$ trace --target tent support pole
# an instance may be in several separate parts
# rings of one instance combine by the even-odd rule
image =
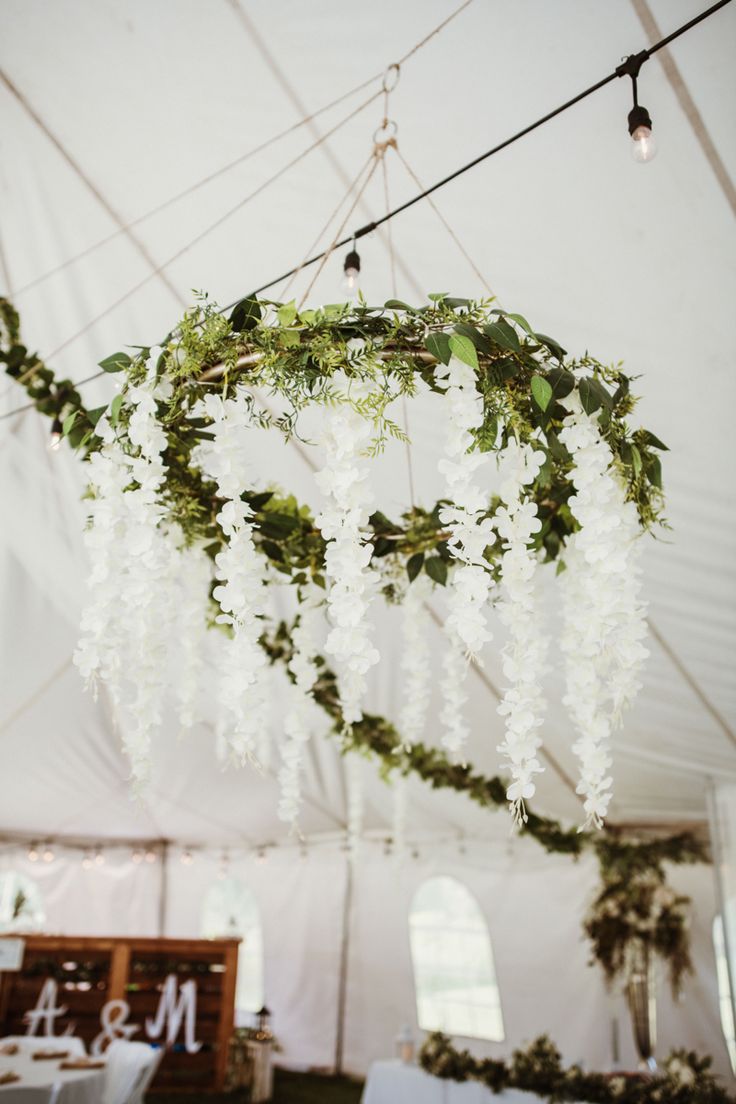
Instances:
[[[166,929],[168,888],[168,870],[169,844],[167,840],[161,841],[161,852],[158,917],[158,934],[160,938],[164,937]]]
[[[335,1075],[340,1075],[343,1071],[344,1044],[347,998],[347,976],[349,949],[349,939],[350,917],[352,909],[353,879],[353,855],[348,851],[346,859],[345,892],[344,891],[342,926],[339,972],[334,1068]]]

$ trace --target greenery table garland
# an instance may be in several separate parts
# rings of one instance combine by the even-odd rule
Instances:
[[[420,1066],[435,1077],[462,1082],[470,1080],[483,1084],[494,1093],[515,1089],[534,1093],[551,1102],[579,1104],[732,1104],[736,1098],[726,1091],[710,1070],[712,1060],[684,1050],[673,1050],[656,1075],[609,1074],[586,1072],[578,1065],[564,1067],[558,1050],[547,1036],[541,1036],[524,1049],[515,1050],[510,1062],[493,1059],[477,1059],[466,1050],[458,1050],[443,1033],[433,1033],[426,1040],[420,1052]]]
[[[458,428],[463,447],[452,463],[462,468],[463,456],[503,450],[514,444],[542,453],[515,506],[535,513],[540,525],[512,550],[523,558],[562,564],[580,525],[570,504],[576,493],[573,440],[563,444],[570,395],[575,393],[581,433],[594,417],[619,488],[644,530],[662,521],[661,442],[647,430],[628,428],[634,402],[626,374],[587,357],[571,362],[555,340],[534,332],[522,316],[438,295],[419,310],[394,302],[376,310],[361,304],[298,312],[292,304],[239,303],[227,321],[204,299],[158,349],[115,354],[101,363],[105,371],[125,373],[127,387],[106,407],[88,411],[71,381],[60,380],[20,342],[18,316],[7,301],[0,301],[3,343],[0,357],[8,374],[22,383],[38,410],[53,419],[73,446],[89,458],[95,484],[95,464],[114,448],[121,462],[118,500],[134,504],[147,558],[144,576],[134,579],[139,592],[165,583],[166,567],[150,534],[167,525],[175,527],[182,550],[199,549],[220,565],[234,541],[265,569],[255,586],[278,579],[295,589],[302,603],[295,624],[271,626],[262,614],[252,620],[245,656],[257,666],[256,652],[285,668],[297,691],[326,712],[342,749],[377,756],[388,776],[415,774],[433,786],[463,792],[483,807],[503,807],[509,800],[508,781],[480,776],[452,748],[432,749],[415,736],[409,741],[387,720],[362,710],[346,724],[341,678],[309,640],[309,617],[325,587],[330,542],[307,508],[278,490],[255,488],[228,499],[226,464],[212,474],[197,458],[222,428],[224,402],[239,402],[243,422],[226,427],[233,437],[253,423],[275,427],[288,437],[299,432],[299,412],[315,401],[370,426],[370,441],[363,436],[360,452],[379,451],[388,436],[403,436],[389,409],[396,397],[424,388],[449,396],[443,366],[466,375],[449,398],[467,407],[469,381],[477,424]],[[592,847],[601,865],[603,888],[585,923],[596,956],[610,977],[625,970],[625,948],[638,939],[666,959],[675,989],[689,966],[686,901],[667,890],[662,861],[689,862],[704,859],[702,847],[689,834],[647,843],[618,840],[614,834],[569,829],[524,807],[522,786],[520,827],[548,850],[576,855]],[[464,513],[463,525],[486,535],[481,562],[471,559],[453,524],[452,501],[408,509],[398,521],[375,509],[367,515],[359,543],[386,599],[406,601],[419,585],[446,586],[463,566],[499,585],[509,544],[491,539],[490,520],[513,515],[513,494]],[[226,640],[242,631],[227,603],[216,598],[233,583],[198,566],[185,577],[195,595],[191,635],[200,618],[225,620]],[[155,706],[152,721],[138,730],[129,750],[139,754],[161,714],[154,685],[147,685]],[[297,707],[286,717],[293,751],[305,737],[302,718]],[[259,406],[257,397],[265,388],[282,403],[276,414]],[[103,513],[101,531],[122,535],[121,518]],[[294,754],[288,782],[293,786],[299,758]],[[241,512],[234,523],[225,514],[230,505]],[[137,670],[144,686],[151,669]],[[356,386],[345,391],[345,374]]]

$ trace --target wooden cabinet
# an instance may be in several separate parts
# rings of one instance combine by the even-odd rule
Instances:
[[[134,938],[81,938],[26,935],[22,970],[2,975],[0,986],[0,1036],[25,1034],[24,1014],[35,1007],[45,981],[50,978],[56,982],[59,1006],[67,1006],[67,1013],[55,1019],[54,1033],[61,1034],[72,1021],[75,1033],[89,1046],[102,1029],[100,1017],[104,1005],[110,1000],[123,1000],[131,1007],[127,1023],[141,1025],[132,1038],[146,1040],[145,1018],[155,1019],[167,977],[175,977],[178,994],[186,981],[196,985],[196,1015],[193,1035],[201,1047],[195,1054],[185,1048],[183,1024],[167,1050],[155,1082],[156,1088],[211,1091],[223,1088],[229,1042],[233,1026],[238,940],[181,940]],[[165,1032],[155,1042],[166,1043]]]

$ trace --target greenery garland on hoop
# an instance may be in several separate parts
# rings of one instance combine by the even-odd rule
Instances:
[[[563,1067],[560,1053],[547,1036],[541,1036],[524,1049],[515,1050],[510,1062],[493,1059],[477,1059],[467,1051],[455,1048],[446,1036],[438,1032],[430,1035],[423,1044],[419,1059],[421,1067],[433,1076],[458,1082],[475,1081],[485,1085],[495,1094],[511,1089],[527,1091],[554,1102],[588,1102],[592,1104],[730,1104],[735,1099],[709,1070],[713,1059],[682,1050],[674,1050],[665,1061],[660,1072],[654,1075],[609,1074],[586,1072],[578,1065]]]
[[[483,399],[483,419],[475,433],[477,449],[494,449],[510,427],[519,439],[541,441],[545,460],[530,489],[542,525],[530,542],[542,560],[557,561],[578,526],[567,502],[575,489],[570,479],[570,457],[558,434],[567,410],[559,403],[576,387],[585,412],[599,414],[601,428],[645,530],[662,520],[660,452],[665,446],[646,429],[630,430],[626,420],[634,405],[627,376],[617,367],[605,366],[588,357],[569,362],[556,340],[534,332],[523,317],[465,301],[435,295],[428,307],[415,309],[394,301],[379,309],[342,305],[298,313],[293,304],[266,304],[244,299],[226,321],[206,299],[186,315],[157,358],[156,373],[168,386],[156,399],[156,416],[165,433],[161,496],[166,515],[180,526],[186,544],[203,546],[213,560],[227,544],[218,516],[223,501],[193,461],[194,449],[211,438],[209,421],[200,414],[202,402],[214,390],[225,396],[242,384],[271,390],[287,405],[278,415],[259,408],[254,394],[246,392],[254,422],[276,427],[287,436],[298,433],[298,413],[311,402],[334,403],[331,379],[347,365],[357,378],[370,377],[372,391],[350,401],[373,426],[372,450],[380,450],[387,437],[403,435],[387,413],[391,400],[420,386],[438,390],[434,368],[454,356],[473,366]],[[521,831],[537,839],[548,851],[576,855],[593,847],[601,865],[604,886],[585,924],[595,955],[611,978],[625,969],[625,949],[635,937],[666,959],[675,989],[689,964],[685,902],[666,891],[662,861],[693,862],[706,858],[698,841],[686,834],[642,844],[569,828],[527,809]],[[408,747],[389,720],[366,712],[349,726],[344,723],[338,679],[322,657],[315,656],[317,676],[310,695],[328,714],[342,749],[376,756],[388,773],[415,774],[432,786],[463,792],[484,808],[504,807],[508,785],[501,777],[485,778],[439,750],[415,741]],[[107,407],[87,411],[71,381],[56,381],[52,372],[20,342],[18,316],[10,304],[0,300],[1,360],[8,374],[23,384],[37,409],[61,424],[72,446],[89,456],[101,448],[100,424],[125,437],[132,414],[123,392]],[[380,567],[383,593],[392,601],[423,572],[436,585],[444,585],[456,558],[439,503],[426,510],[415,505],[396,522],[378,510],[369,516],[367,536],[372,562]],[[258,489],[241,495],[252,512],[254,547],[275,574],[300,592],[309,585],[324,586],[326,542],[310,512],[292,497]],[[293,630],[282,624],[273,630],[264,624],[259,642],[271,661],[283,664],[293,682]],[[101,363],[106,372],[125,372],[131,389],[145,381],[148,348],[133,356],[118,352]],[[499,573],[500,548],[494,543],[485,552],[489,572]],[[489,517],[499,508],[496,499],[488,505]]]

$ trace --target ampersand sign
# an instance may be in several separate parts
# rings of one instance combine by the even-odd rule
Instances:
[[[101,1056],[112,1041],[119,1038],[128,1039],[140,1029],[140,1025],[126,1023],[130,1012],[130,1006],[125,1000],[116,999],[107,1002],[101,1009],[100,1020],[102,1031],[96,1036],[91,1045],[91,1054],[97,1057]]]

